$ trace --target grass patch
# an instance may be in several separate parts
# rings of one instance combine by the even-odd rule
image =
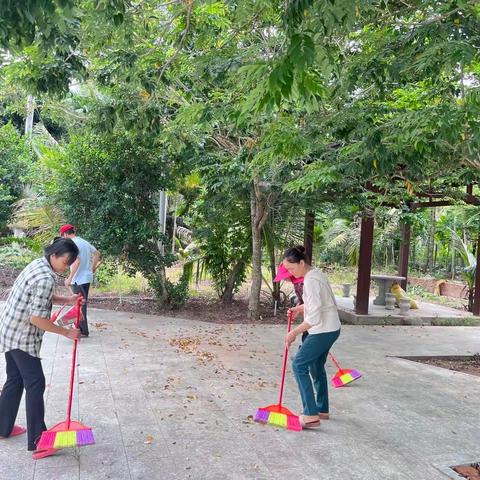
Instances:
[[[467,317],[463,318],[438,318],[431,321],[431,326],[480,326],[480,317]]]
[[[105,284],[96,288],[97,292],[108,293],[116,293],[124,295],[129,295],[144,294],[148,292],[148,282],[138,271],[135,276],[130,276],[120,271],[108,278]]]
[[[466,310],[467,300],[463,299],[436,295],[426,290],[422,287],[418,285],[409,285],[407,293],[409,297],[418,300],[445,306],[462,310]]]

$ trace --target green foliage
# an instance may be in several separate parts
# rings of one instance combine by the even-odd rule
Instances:
[[[471,292],[474,288],[475,284],[475,275],[477,264],[476,258],[473,253],[469,250],[468,246],[463,242],[456,232],[450,229],[452,237],[453,243],[454,248],[458,251],[463,261],[465,266],[462,272],[469,289]]]
[[[86,60],[83,55],[81,42],[83,33],[92,18],[101,18],[107,26],[110,22],[118,27],[123,21],[126,7],[129,2],[125,0],[97,0],[89,1],[55,0],[5,0],[0,3],[0,46],[20,56],[17,62],[5,62],[4,70],[15,84],[21,84],[30,93],[56,95],[62,95],[68,92],[70,83],[74,78],[78,79],[86,77]]]
[[[81,229],[89,232],[91,238],[108,254],[140,257],[152,254],[151,244],[158,235],[156,220],[157,199],[155,193],[166,186],[164,174],[167,164],[166,160],[157,152],[146,144],[144,138],[130,135],[126,132],[119,132],[114,134],[100,136],[92,134],[73,137],[64,154],[60,154],[56,164],[50,167],[57,169],[58,176],[57,195],[67,217]]]
[[[236,292],[245,279],[247,262],[249,255],[250,246],[248,242],[249,232],[245,226],[223,223],[224,217],[220,221],[217,217],[217,221],[211,219],[208,225],[198,231],[199,237],[204,241],[202,249],[206,266],[211,275],[218,295],[222,297],[227,287],[228,280],[233,268],[237,262],[242,262],[241,268],[235,278],[233,291]]]
[[[169,306],[173,309],[177,309],[183,306],[187,300],[189,295],[189,280],[186,275],[182,275],[178,282],[174,283],[168,280],[167,279],[166,285],[169,301]]]
[[[106,287],[112,283],[112,279],[118,274],[120,274],[119,269],[120,266],[118,261],[113,257],[105,257],[105,254],[102,258],[102,262],[95,272],[95,282],[97,286],[102,287]]]
[[[49,173],[38,175],[41,199],[55,198],[68,220],[77,224],[103,251],[123,259],[133,269],[140,269],[160,297],[167,287],[170,297],[180,298],[188,291],[184,280],[174,288],[164,278],[164,266],[173,260],[159,254],[156,209],[158,189],[165,188],[183,197],[177,210],[194,233],[220,296],[232,282],[236,290],[243,280],[251,254],[250,196],[255,183],[273,220],[263,232],[270,252],[301,236],[301,222],[305,208],[316,208],[319,225],[316,237],[326,243],[321,259],[350,263],[358,258],[358,211],[376,207],[375,266],[385,268],[393,263],[399,247],[398,226],[400,219],[412,226],[417,258],[427,254],[432,238],[430,215],[410,211],[409,204],[439,193],[459,204],[464,196],[457,186],[478,183],[480,137],[479,48],[479,7],[473,2],[399,2],[340,0],[246,1],[167,2],[160,8],[157,0],[146,0],[137,5],[120,0],[65,1],[29,0],[25,12],[6,1],[9,10],[0,16],[0,41],[14,53],[14,60],[1,68],[4,78],[38,94],[47,93],[51,99],[40,98],[37,114],[66,125],[65,151],[44,152],[41,164]],[[445,218],[436,222],[437,268],[444,268],[452,254],[452,229],[470,245],[478,233],[480,217],[474,210],[468,219],[456,214],[458,225]],[[24,104],[14,93],[9,97],[12,104],[1,118],[18,115]],[[66,93],[72,80],[89,78],[62,102],[50,97]],[[384,205],[398,205],[400,212],[385,211]]]
[[[125,132],[117,132],[110,135],[85,134],[80,137],[73,137],[64,152],[58,153],[57,159],[49,159],[49,167],[56,171],[55,183],[52,187],[67,219],[78,227],[79,233],[86,236],[104,253],[124,259],[129,265],[143,272],[149,280],[157,275],[157,269],[161,267],[166,260],[160,255],[157,242],[159,238],[158,225],[158,191],[168,186],[169,177],[166,173],[168,168],[168,162],[148,139],[139,135],[132,135]]]
[[[48,93],[50,95],[62,95],[68,92],[69,85],[73,79],[81,79],[86,73],[84,61],[80,54],[72,52],[72,48],[75,52],[79,47],[78,40],[72,34],[66,34],[61,38],[62,42],[59,39],[51,50],[46,50],[41,46],[37,45],[26,47],[23,52],[23,63],[14,63],[4,69],[6,74],[12,81],[20,85],[27,91],[37,95]]]
[[[331,225],[324,233],[324,255],[335,251],[339,252],[342,256],[341,260],[348,260],[348,265],[356,265],[358,261],[359,248],[360,242],[360,232],[358,222],[352,225],[345,219],[334,219]]]
[[[0,4],[0,47],[13,49],[37,43],[45,48],[57,45],[59,40],[64,41],[73,28],[77,28],[80,21],[90,14],[108,21],[113,21],[114,25],[118,26],[123,22],[126,9],[130,2],[123,0],[99,0],[87,1],[65,0],[23,0],[19,2],[15,0],[3,0]]]
[[[31,262],[39,256],[37,252],[35,252],[24,246],[20,243],[11,243],[10,245],[2,246],[0,248],[0,265],[17,269],[23,269]]]
[[[0,230],[5,229],[6,225],[10,218],[13,211],[13,203],[21,196],[25,179],[32,162],[32,157],[23,137],[19,134],[11,124],[7,124],[0,128]]]
[[[20,3],[14,0],[3,0],[0,5],[0,45],[5,48],[26,45],[33,43],[38,34],[46,43],[51,38],[56,30],[64,31],[68,28],[68,23],[76,18],[79,12],[75,10],[75,1],[71,0],[24,0]]]
[[[250,208],[248,184],[241,163],[228,161],[222,158],[215,158],[211,164],[202,168],[202,179],[203,189],[195,204],[195,214],[192,219],[195,229],[195,233],[200,242],[200,248],[206,267],[211,275],[217,293],[220,298],[224,295],[233,274],[233,292],[236,292],[245,279],[246,269],[251,252]]]
[[[40,256],[43,252],[43,245],[38,241],[31,238],[25,237],[0,237],[0,246],[5,246],[18,245],[22,247],[27,250],[31,251]]]

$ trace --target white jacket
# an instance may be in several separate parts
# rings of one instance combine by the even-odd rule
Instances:
[[[334,294],[326,276],[323,272],[313,267],[304,277],[304,290],[303,294],[304,306],[304,320],[312,326],[308,330],[309,334],[317,334],[335,331],[341,327]]]

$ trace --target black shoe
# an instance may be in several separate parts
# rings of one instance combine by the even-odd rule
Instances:
[[[83,337],[89,337],[89,334],[81,333],[80,336]]]

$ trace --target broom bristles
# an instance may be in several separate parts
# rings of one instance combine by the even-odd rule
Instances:
[[[282,413],[269,411],[261,408],[257,410],[254,420],[256,422],[267,424],[295,431],[301,431],[302,429],[298,416],[294,415],[289,415]]]
[[[88,428],[81,430],[59,431],[53,432],[47,431],[43,432],[37,446],[37,450],[49,449],[54,448],[58,449],[84,446],[94,444],[95,442],[92,430]]]
[[[287,418],[287,429],[289,430],[298,431],[302,431],[302,427],[300,423],[299,417],[297,416],[288,415]]]
[[[274,412],[270,412],[270,414],[268,420],[268,424],[284,428],[286,428],[287,424],[287,420],[286,415],[279,413]]]
[[[80,446],[90,445],[95,444],[95,440],[93,435],[93,431],[91,429],[87,429],[85,430],[81,430],[77,431],[77,445]]]
[[[63,432],[57,432],[56,438],[55,439],[54,448],[67,448],[76,446],[76,432],[74,431],[65,431]]]
[[[332,383],[336,388],[344,386],[363,376],[359,371],[355,370],[345,370],[338,372],[332,379]],[[338,373],[341,373],[340,376]]]
[[[53,448],[55,441],[56,436],[56,432],[52,432],[46,431],[44,432],[43,432],[39,441],[37,445],[37,449],[41,450]]]
[[[255,416],[254,421],[256,422],[263,423],[267,423],[268,421],[269,416],[270,412],[265,410],[259,409],[258,409]]]

